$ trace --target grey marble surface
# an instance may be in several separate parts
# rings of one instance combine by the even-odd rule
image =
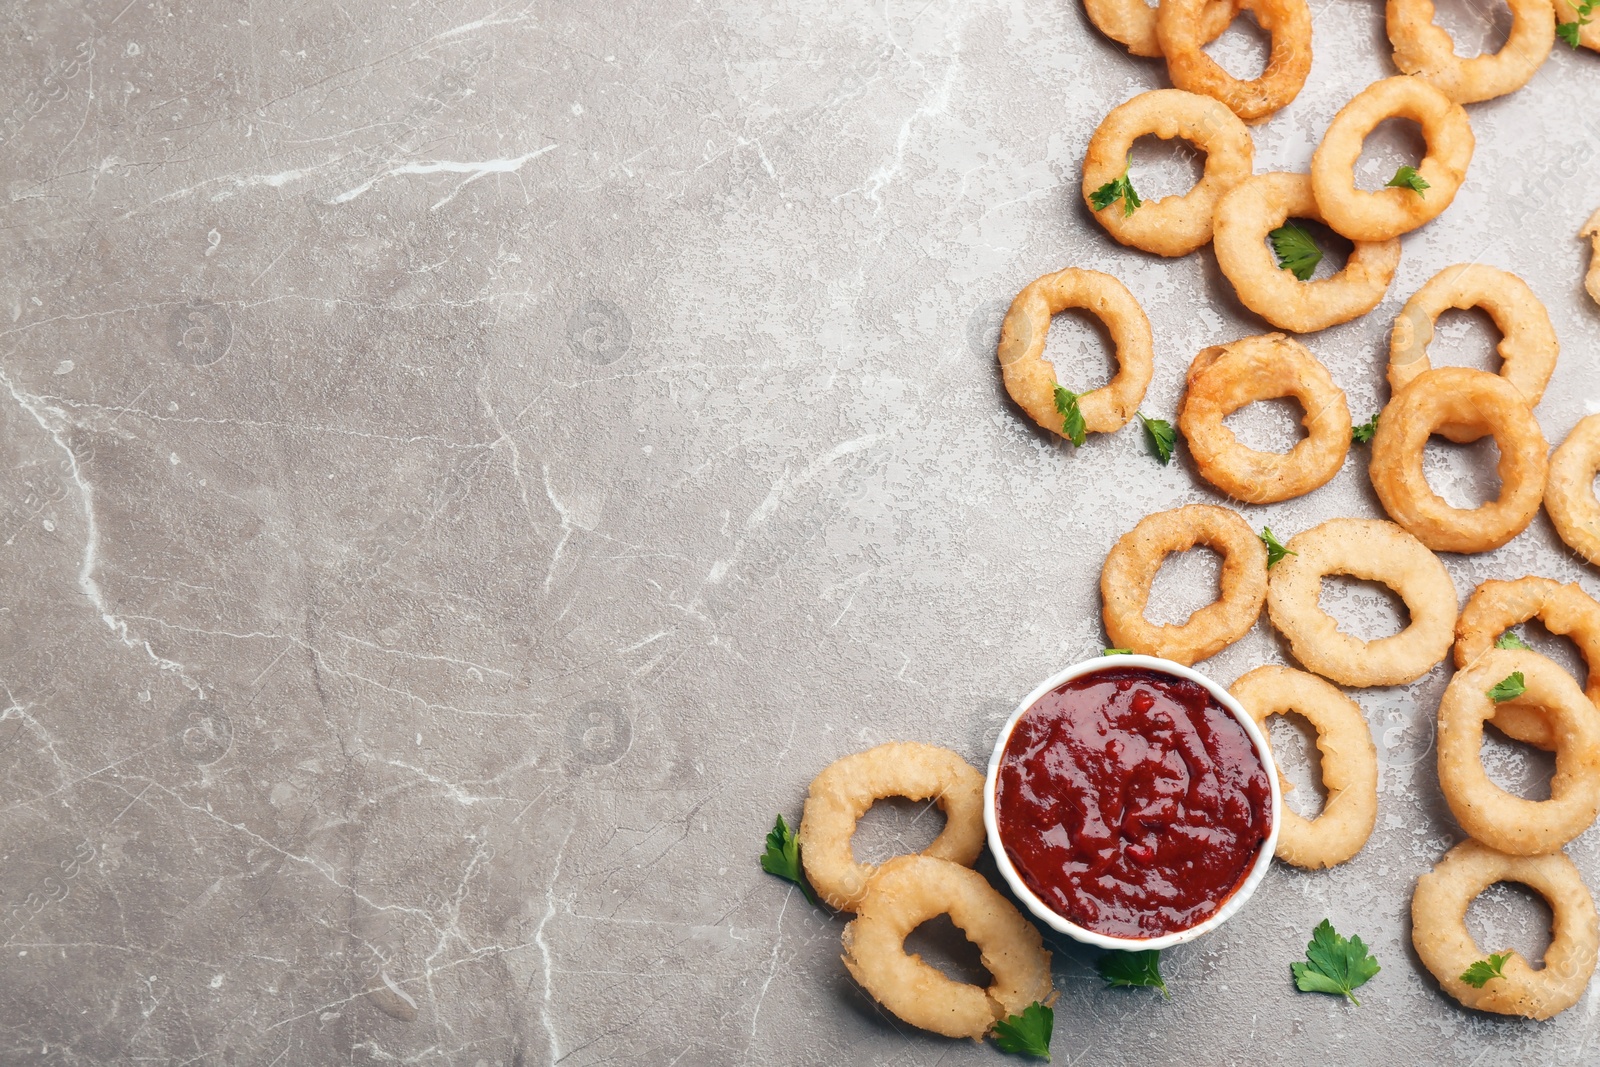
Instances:
[[[1264,330],[1236,301],[1208,251],[1166,262],[1111,244],[1076,200],[1087,135],[1113,103],[1167,81],[1160,65],[1121,54],[1066,0],[601,3],[15,0],[0,15],[0,683],[0,1063],[900,1064],[1005,1062],[994,1049],[913,1032],[874,1008],[838,962],[842,924],[756,868],[763,834],[829,760],[889,738],[925,739],[982,761],[1004,714],[1043,675],[1102,646],[1096,576],[1112,541],[1148,511],[1217,497],[1184,462],[1157,468],[1133,428],[1073,450],[1035,431],[1003,395],[992,353],[1001,308],[1032,277],[1071,264],[1117,273],[1151,313],[1158,361],[1144,410],[1173,417],[1187,363],[1202,346]],[[1382,760],[1379,829],[1357,860],[1329,872],[1275,869],[1247,911],[1220,932],[1168,954],[1173,999],[1100,990],[1090,953],[1056,944],[1058,1064],[1593,1061],[1599,988],[1546,1025],[1469,1014],[1441,995],[1408,948],[1412,882],[1459,836],[1435,784],[1431,721],[1447,667],[1412,686],[1358,692]],[[1470,108],[1479,146],[1467,186],[1442,220],[1406,238],[1397,282],[1373,315],[1308,339],[1363,416],[1381,405],[1387,327],[1406,296],[1446,264],[1478,258],[1521,274],[1547,303],[1565,351],[1538,416],[1553,442],[1600,405],[1599,318],[1580,290],[1596,140],[1575,118],[1595,88],[1595,56],[1560,47],[1523,92]],[[1254,130],[1258,169],[1301,169],[1336,108],[1390,68],[1379,3],[1321,0],[1310,80],[1297,102]],[[1371,942],[1384,967],[1356,1007],[1292,991],[1287,968],[1323,916]],[[1540,573],[1600,592],[1600,574],[1559,547],[1544,516],[1504,550],[1446,561],[1463,598],[1480,579]],[[1379,515],[1359,448],[1334,482],[1303,499],[1247,511],[1285,536],[1335,515]],[[1484,943],[1541,950],[1539,905],[1496,889],[1471,914]],[[1493,490],[1486,447],[1429,449],[1433,483],[1460,500]],[[879,857],[929,840],[937,819],[886,804],[862,827],[861,850]],[[1192,553],[1162,571],[1157,598],[1174,619],[1208,599],[1216,562]],[[1105,374],[1097,337],[1063,316],[1050,353],[1080,390]],[[1353,629],[1394,626],[1394,605],[1373,587],[1349,583],[1324,597]],[[1222,681],[1287,654],[1265,623],[1204,668]],[[1493,367],[1481,315],[1447,318],[1436,358]],[[1440,14],[1470,48],[1505,35],[1507,13],[1451,3]],[[1246,439],[1271,447],[1294,423],[1280,403],[1237,417]],[[1193,162],[1140,148],[1149,193],[1179,189]],[[1490,752],[1498,776],[1537,789],[1550,767],[1511,747]],[[1239,70],[1260,59],[1260,42],[1234,30],[1215,49]],[[1591,830],[1569,850],[1592,883],[1600,879],[1600,844]],[[1365,174],[1393,168],[1401,137],[1377,138]],[[1303,739],[1276,734],[1309,796]]]

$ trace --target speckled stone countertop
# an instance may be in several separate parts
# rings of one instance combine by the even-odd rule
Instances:
[[[808,781],[832,759],[887,739],[924,739],[984,761],[999,723],[1039,678],[1101,647],[1097,574],[1112,542],[1149,511],[1219,498],[1187,462],[1155,466],[1134,426],[1075,451],[1034,430],[1001,388],[993,351],[1001,311],[1025,282],[1070,264],[1116,273],[1151,314],[1157,365],[1144,410],[1172,418],[1194,353],[1265,327],[1238,304],[1209,250],[1170,262],[1115,246],[1080,205],[1077,174],[1088,135],[1112,105],[1167,78],[1097,35],[1071,0],[264,3],[260,0],[17,0],[0,15],[0,883],[0,1062],[8,1064],[965,1064],[1010,1062],[992,1048],[916,1032],[876,1009],[838,961],[842,925],[755,863],[776,812],[797,820]],[[1100,989],[1092,953],[1055,942],[1058,1064],[1575,1063],[1595,1060],[1597,989],[1544,1025],[1468,1013],[1439,992],[1408,944],[1412,884],[1461,835],[1437,791],[1431,725],[1448,667],[1410,686],[1357,691],[1381,758],[1379,828],[1356,860],[1327,872],[1275,868],[1249,907],[1223,930],[1167,954],[1173,998]],[[1441,220],[1405,238],[1399,276],[1376,312],[1307,339],[1363,417],[1383,404],[1387,329],[1405,298],[1445,265],[1477,258],[1524,276],[1547,304],[1565,352],[1537,414],[1552,443],[1600,405],[1600,316],[1581,291],[1597,138],[1577,117],[1593,96],[1597,57],[1559,45],[1526,90],[1470,109],[1479,144],[1466,187]],[[1320,0],[1312,72],[1299,100],[1254,130],[1257,170],[1301,170],[1337,107],[1391,68],[1379,3]],[[1368,940],[1383,966],[1357,1007],[1292,990],[1288,968],[1321,918]],[[1545,516],[1501,551],[1445,560],[1463,598],[1482,579],[1540,573],[1600,593],[1600,572],[1560,548]],[[1330,517],[1380,515],[1359,446],[1335,481],[1306,497],[1245,512],[1285,537]],[[1529,894],[1495,888],[1471,912],[1484,944],[1542,952],[1546,914]],[[1494,493],[1492,445],[1429,447],[1432,483],[1459,501]],[[865,820],[857,846],[878,858],[931,840],[938,813],[885,803]],[[1216,558],[1192,552],[1161,572],[1156,601],[1169,622],[1211,598]],[[1108,364],[1095,332],[1062,315],[1049,353],[1077,389],[1095,384]],[[1324,600],[1354,630],[1397,626],[1394,603],[1375,586],[1331,582]],[[1486,317],[1456,312],[1441,324],[1437,361],[1494,367]],[[1265,621],[1203,668],[1223,682],[1288,654]],[[1451,2],[1439,16],[1470,49],[1505,37],[1509,14]],[[1299,417],[1280,401],[1234,419],[1247,441],[1280,449]],[[1140,144],[1146,195],[1181,189],[1195,161]],[[1537,790],[1551,762],[1506,744],[1488,751],[1497,777]],[[1303,735],[1275,729],[1304,807],[1317,804]],[[1408,141],[1379,131],[1361,173],[1392,172]],[[1213,49],[1241,71],[1264,52],[1237,28]],[[935,929],[923,949],[970,972],[971,954]],[[1600,886],[1600,843],[1592,830],[1568,851]]]

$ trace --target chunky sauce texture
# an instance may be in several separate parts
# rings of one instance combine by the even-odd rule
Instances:
[[[1245,880],[1271,830],[1271,792],[1265,769],[1242,725],[1201,686],[1154,670],[1133,668],[1098,671],[1067,683],[1036,701],[1018,722],[1006,747],[996,786],[996,817],[1006,851],[1025,883],[1052,909],[1086,929],[1112,936],[1147,938],[1191,928],[1211,916]]]

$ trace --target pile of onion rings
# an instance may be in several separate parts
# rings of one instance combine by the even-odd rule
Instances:
[[[1230,496],[1255,504],[1280,501],[1303,495],[1331,480],[1342,466],[1351,444],[1350,414],[1345,397],[1325,368],[1303,345],[1281,334],[1268,334],[1202,350],[1191,365],[1178,422],[1201,476]],[[1248,403],[1292,395],[1304,411],[1302,422],[1310,434],[1285,453],[1255,451],[1241,444],[1222,420]]]
[[[984,847],[982,775],[953,751],[916,742],[892,742],[839,759],[816,776],[806,801],[798,841],[806,877],[821,898],[835,909],[857,912],[843,932],[844,963],[863,988],[905,1022],[949,1036],[981,1038],[998,1020],[1051,997],[1050,957],[1036,928],[971,867]],[[936,800],[948,820],[941,834],[919,854],[897,856],[876,867],[855,861],[850,842],[858,819],[875,800],[892,796]],[[944,914],[977,945],[994,982],[986,989],[951,979],[903,949],[906,937],[917,925]]]

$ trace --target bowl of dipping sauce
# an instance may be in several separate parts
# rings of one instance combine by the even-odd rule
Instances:
[[[1262,880],[1276,850],[1282,807],[1278,775],[1266,738],[1249,714],[1219,685],[1190,668],[1153,656],[1113,655],[1074,665],[1045,680],[1023,700],[1000,733],[987,771],[985,818],[989,847],[1013,892],[1041,923],[1087,944],[1127,951],[1163,948],[1201,936],[1238,912]]]

